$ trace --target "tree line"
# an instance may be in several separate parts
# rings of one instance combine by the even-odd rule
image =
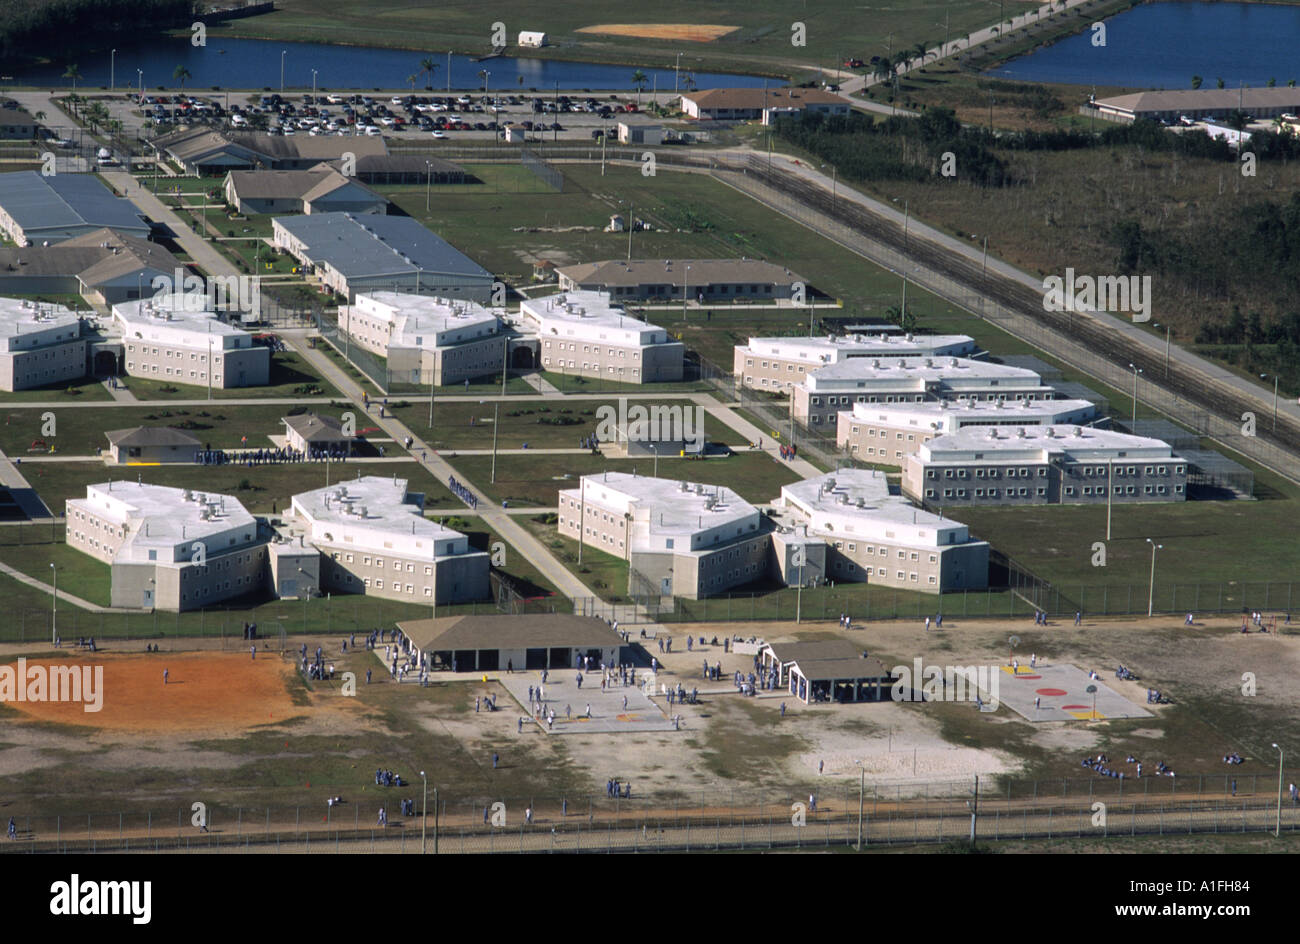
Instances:
[[[37,57],[53,58],[101,45],[118,37],[154,32],[191,23],[196,13],[197,3],[193,0],[0,0],[0,60],[7,61]]]

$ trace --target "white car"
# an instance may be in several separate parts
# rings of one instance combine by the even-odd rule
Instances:
[[[371,125],[372,126],[366,126],[365,131],[366,136],[380,136],[382,133],[379,127]]]
[[[247,124],[247,119],[241,114],[232,114],[230,118],[231,124],[237,126],[242,126]]]
[[[434,130],[432,133],[432,137],[439,140],[446,139],[447,135],[441,130]]]
[[[344,100],[343,96],[338,94],[331,94],[326,97],[326,100],[331,104],[342,104]]]
[[[390,100],[390,104],[399,106],[403,104],[403,98],[400,96],[393,96]]]
[[[390,116],[381,116],[378,120],[380,125],[387,127],[392,127],[395,123],[395,119]]]

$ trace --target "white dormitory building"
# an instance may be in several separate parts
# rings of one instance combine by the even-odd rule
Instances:
[[[607,292],[573,291],[522,302],[519,315],[520,331],[538,338],[540,365],[544,370],[626,383],[644,383],[680,381],[683,375],[684,344],[671,340],[664,329],[637,319],[619,307],[613,306]]]
[[[339,306],[339,324],[356,344],[387,359],[388,370],[394,378],[419,384],[451,384],[502,371],[505,354],[504,310],[487,308],[473,301],[391,292],[358,293],[353,305]]]
[[[861,358],[969,357],[979,350],[973,339],[964,335],[921,335],[888,333],[874,334],[863,333],[842,336],[802,337],[750,337],[747,344],[734,346],[733,373],[744,387],[775,392],[786,392],[803,381],[807,373],[827,366]]]
[[[359,593],[419,604],[445,604],[483,599],[489,596],[489,554],[471,547],[466,536],[423,517],[423,494],[409,492],[406,479],[367,476],[293,496],[290,530],[301,532],[302,540],[320,549],[320,590],[334,592]]]
[[[113,606],[184,610],[195,609],[262,590],[267,569],[266,537],[260,532],[257,520],[232,496],[133,482],[110,482],[87,486],[85,498],[66,500],[67,544],[111,566],[111,602]]]
[[[773,503],[778,537],[791,532],[824,542],[825,580],[864,582],[928,593],[987,588],[989,544],[971,538],[968,528],[960,522],[919,509],[899,495],[892,494],[885,473],[877,470],[846,469],[783,486],[780,498]]]
[[[81,378],[87,374],[87,340],[83,334],[83,324],[79,315],[63,306],[9,298],[0,298],[0,390],[10,392],[60,383]]]
[[[126,375],[185,384],[226,388],[267,385],[270,375],[270,349],[254,343],[250,332],[220,320],[203,294],[176,293],[118,304],[113,307],[113,323],[121,333]]]
[[[1169,502],[1186,500],[1187,461],[1175,455],[1171,447],[1163,441],[1089,427],[1044,425],[1040,426],[971,426],[921,444],[915,454],[904,457],[902,491],[916,501],[942,506],[1028,504],[1080,504],[1114,502]]]
[[[920,445],[940,436],[971,426],[1035,426],[1053,424],[1089,425],[1101,418],[1095,404],[1082,399],[994,401],[959,398],[953,400],[895,403],[854,403],[852,409],[838,412],[837,445],[861,461],[901,467],[905,456],[915,453]]]
[[[978,401],[1013,401],[1056,398],[1056,391],[1031,370],[966,358],[911,357],[894,359],[858,358],[843,361],[809,372],[802,383],[792,388],[790,407],[792,416],[802,424],[814,426],[837,423],[836,414],[858,403],[900,403],[964,397]]]
[[[770,531],[758,509],[729,488],[615,472],[581,477],[578,488],[559,491],[558,533],[623,560],[650,585],[641,591],[696,599],[763,578],[769,571]]]

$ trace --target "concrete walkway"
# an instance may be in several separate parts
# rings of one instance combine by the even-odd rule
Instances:
[[[120,383],[116,383],[111,379],[107,379],[100,384],[107,390],[114,401],[128,403],[139,403],[138,398],[128,389]]]
[[[105,171],[101,176],[127,197],[150,220],[168,226],[175,235],[177,242],[193,261],[211,276],[237,276],[241,274],[231,263],[205,240],[201,239],[182,218],[169,208],[125,171]]]
[[[48,595],[52,595],[54,591],[53,586],[21,572],[4,563],[0,562],[0,572],[22,583]],[[61,590],[58,597],[60,602],[68,602],[83,610],[98,613],[125,612],[141,612],[141,611],[99,606],[84,599]]]

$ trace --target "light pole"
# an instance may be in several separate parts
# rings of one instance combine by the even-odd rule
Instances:
[[[285,88],[284,74],[285,72],[285,57],[287,53],[287,50],[282,50],[281,58],[280,79],[280,92],[283,93]]]
[[[494,405],[493,439],[492,454],[491,475],[490,482],[495,485],[495,473],[497,450],[499,419],[499,410],[500,402],[495,400]],[[487,401],[479,401],[481,405]]]
[[[53,589],[52,612],[52,644],[57,638],[57,568],[52,561],[49,565],[53,573]]]
[[[1275,374],[1274,379],[1273,417],[1272,426],[1273,431],[1276,431],[1278,412],[1279,384],[1279,375]],[[1267,378],[1268,374],[1260,374],[1262,380]]]
[[[1157,544],[1151,539],[1147,537],[1146,542],[1152,545],[1152,558],[1150,576],[1149,592],[1148,617],[1153,616],[1154,573],[1155,569],[1156,553],[1157,549],[1163,549],[1163,545]]]
[[[675,98],[679,93],[680,60],[682,53],[678,52],[676,55],[674,93]]]
[[[434,412],[435,385],[436,373],[436,365],[431,369],[430,390],[430,399],[428,425],[431,432],[433,428]],[[431,448],[434,444],[431,440],[430,444]]]
[[[317,90],[317,79],[318,69],[312,69],[312,88],[313,98],[315,97]]]
[[[688,286],[688,279],[691,266],[686,264],[684,271],[683,282],[683,322],[686,322],[687,308]]]
[[[426,159],[426,213],[430,213],[431,172],[432,162]]]
[[[115,57],[116,49],[111,49],[110,68],[110,90],[115,92]]]
[[[859,767],[860,773],[859,809],[858,826],[858,837],[856,850],[860,852],[863,847],[864,789],[865,785],[865,768],[861,760],[855,760],[855,764]]]
[[[212,401],[212,384],[213,364],[211,335],[210,331],[211,327],[211,320],[206,321],[208,341],[208,354],[207,373],[208,377],[207,390],[207,399]]]
[[[975,779],[973,799],[968,805],[971,810],[970,843],[972,849],[975,847],[977,834],[978,798],[978,774]]]
[[[1134,371],[1133,402],[1132,417],[1134,423],[1136,422],[1137,406],[1138,402],[1137,399],[1138,377],[1143,371],[1132,363],[1127,366]]]
[[[1282,759],[1284,755],[1281,748],[1275,743],[1272,748],[1278,753],[1278,824],[1274,827],[1273,834],[1274,839],[1282,839]]]
[[[427,806],[427,779],[425,771],[421,770],[420,774],[423,784],[422,815],[421,842],[421,855],[425,854],[426,848]]]
[[[142,69],[137,69],[138,79],[138,104],[143,98],[143,73]]]

